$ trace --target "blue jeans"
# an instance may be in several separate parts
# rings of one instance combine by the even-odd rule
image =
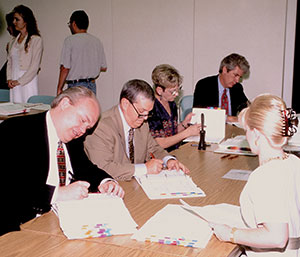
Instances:
[[[72,84],[68,84],[68,88],[78,86],[83,86],[89,89],[96,95],[96,83],[94,82],[79,82]]]

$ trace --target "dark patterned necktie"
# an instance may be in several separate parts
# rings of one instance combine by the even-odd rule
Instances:
[[[60,182],[60,186],[64,186],[65,185],[66,177],[66,170],[65,155],[62,142],[60,141],[58,142],[57,155],[57,159],[59,175]]]
[[[132,127],[129,131],[128,136],[128,140],[129,154],[129,158],[132,164],[133,162],[134,164],[134,147],[133,142],[134,134],[134,130]]]
[[[228,98],[226,93],[226,89],[224,89],[221,99],[221,109],[225,109],[226,111],[226,115],[228,115]]]

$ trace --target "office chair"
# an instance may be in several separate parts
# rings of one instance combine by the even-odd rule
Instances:
[[[193,95],[186,95],[185,97],[184,95],[180,101],[180,122],[182,122],[186,116],[186,115],[192,111],[193,103],[193,97],[194,99]]]
[[[55,97],[56,96],[42,95],[33,95],[35,96],[31,96],[27,101],[29,103],[39,103],[48,104],[50,105]]]
[[[10,90],[4,89],[0,89],[0,102],[9,102],[10,100]]]

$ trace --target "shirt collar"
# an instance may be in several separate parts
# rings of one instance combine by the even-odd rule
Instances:
[[[49,136],[51,140],[51,142],[59,142],[60,140],[57,134],[53,121],[49,110],[46,114],[46,120]]]
[[[126,135],[131,128],[128,124],[121,109],[120,105],[118,105],[118,107],[120,114],[124,130],[125,134]]]
[[[223,86],[220,81],[220,77],[218,75],[218,89],[220,93],[223,93],[224,89],[226,90],[226,94],[228,92],[227,88],[225,88]]]

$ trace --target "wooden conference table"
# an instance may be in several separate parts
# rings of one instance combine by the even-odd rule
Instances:
[[[163,245],[158,243],[140,242],[130,239],[130,235],[115,236],[103,238],[99,238],[68,240],[59,228],[58,217],[51,211],[26,223],[21,226],[21,231],[11,232],[0,237],[0,256],[73,256],[104,256],[115,257],[148,256],[152,257],[163,256],[183,256],[216,257],[227,256],[235,248],[234,244],[221,242],[213,235],[205,249],[184,247],[180,246]],[[186,143],[172,153],[183,163],[190,169],[193,181],[206,193],[207,197],[185,198],[185,201],[192,205],[204,206],[210,204],[226,203],[239,205],[239,196],[245,184],[243,181],[231,180],[221,178],[231,169],[241,169],[254,170],[258,165],[258,161],[257,157],[240,156],[231,160],[227,158],[221,159],[222,154],[213,153],[215,146],[208,147],[206,151],[200,151],[190,143]],[[120,182],[125,191],[125,196],[124,201],[133,218],[140,227],[152,216],[167,204],[179,204],[179,199],[149,200],[142,189],[134,179],[129,182]],[[227,125],[226,132],[227,137],[243,133],[241,129]]]

